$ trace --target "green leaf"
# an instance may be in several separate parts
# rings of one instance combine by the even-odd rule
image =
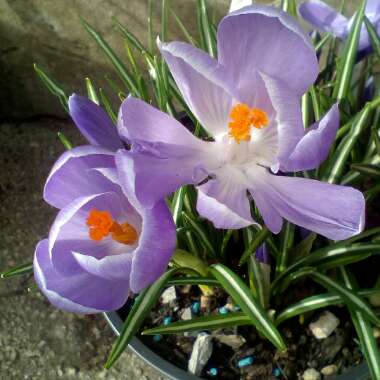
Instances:
[[[200,277],[190,276],[188,277],[182,277],[173,279],[168,282],[167,285],[173,285],[177,286],[186,285],[199,285],[216,286],[220,286],[219,282],[213,278],[207,277]]]
[[[264,310],[260,304],[252,295],[249,288],[247,286],[235,273],[225,266],[221,264],[215,264],[210,267],[210,271],[212,274],[220,283],[226,291],[241,308],[243,312],[247,315],[258,330],[280,350],[282,351],[286,350],[286,346],[279,332],[265,310]]]
[[[280,313],[275,320],[276,325],[281,323],[290,318],[315,310],[329,306],[342,304],[344,301],[340,295],[331,293],[326,293],[305,298],[300,301],[289,306]],[[370,289],[366,290],[360,290],[357,292],[358,296],[364,297],[368,297],[380,294],[380,289]]]
[[[279,289],[280,284],[284,282],[291,274],[303,267],[308,267],[312,266],[321,269],[329,269],[338,266],[362,260],[373,254],[380,254],[380,244],[367,243],[348,246],[344,246],[344,242],[348,245],[355,240],[351,239],[337,243],[316,251],[306,257],[299,260],[290,266],[283,272],[276,277],[272,285],[272,292],[276,293]],[[370,232],[379,233],[377,228]],[[356,238],[364,238],[357,235]],[[281,286],[282,290],[287,287]]]
[[[123,328],[113,347],[105,365],[105,368],[109,369],[113,365],[123,352],[135,334],[137,333],[145,319],[158,299],[164,286],[177,271],[176,269],[171,269],[163,274],[157,281],[139,294],[123,325]]]
[[[99,98],[97,94],[96,90],[91,81],[90,78],[86,77],[85,80],[88,97],[91,100],[95,103],[99,105]]]
[[[58,97],[59,100],[64,109],[68,112],[68,98],[65,93],[63,89],[50,77],[46,74],[46,73],[38,64],[34,63],[34,69],[44,84],[51,93]]]
[[[265,226],[260,230],[259,230],[251,241],[250,241],[248,246],[242,255],[239,262],[239,265],[243,265],[249,258],[253,252],[255,252],[260,245],[269,237],[269,231]]]
[[[364,18],[364,22],[368,32],[368,36],[369,35],[372,47],[378,58],[380,58],[380,38],[376,30],[376,29],[371,22],[365,15]]]
[[[366,0],[363,0],[359,9],[354,17],[351,29],[347,39],[346,40],[343,51],[341,55],[336,74],[337,78],[333,94],[333,97],[340,101],[346,98],[350,89],[350,86],[358,48],[361,29],[363,21],[366,4]]]
[[[347,303],[349,307],[351,306],[361,311],[361,312],[368,320],[377,325],[380,325],[380,319],[371,308],[368,303],[361,299],[353,290],[341,285],[337,282],[325,275],[316,271],[309,274],[313,280],[321,285],[331,292],[337,294]]]
[[[297,10],[296,1],[294,0],[282,0],[281,2],[281,6],[282,10],[286,12],[292,16],[296,18],[297,18]]]
[[[120,23],[117,18],[113,18],[113,20],[115,24],[122,33],[129,43],[142,53],[151,55],[150,54],[136,36]]]
[[[283,230],[281,234],[281,249],[277,258],[276,273],[280,273],[284,271],[288,265],[288,258],[289,252],[293,245],[294,237],[294,225],[287,221],[284,224]]]
[[[365,357],[371,373],[372,379],[380,379],[380,352],[375,338],[373,334],[373,329],[368,319],[365,314],[361,309],[349,306],[350,314],[361,344],[361,347]],[[356,282],[352,275],[344,268],[341,268],[341,273],[346,287],[354,290],[357,286]]]
[[[353,148],[367,123],[369,117],[372,111],[372,108],[369,102],[363,109],[360,113],[357,118],[357,123],[353,122],[352,128],[350,133],[344,137],[333,156],[332,160],[331,158],[332,165],[327,178],[327,182],[331,183],[335,183],[339,181],[344,169],[344,167],[348,158],[351,153]]]
[[[191,331],[212,330],[238,326],[251,324],[250,318],[245,315],[241,312],[236,312],[232,313],[229,313],[225,315],[215,315],[205,316],[194,318],[190,320],[175,322],[167,326],[161,326],[145,330],[142,333],[142,335],[169,334],[177,334]]]
[[[378,178],[380,177],[380,167],[379,165],[363,164],[352,164],[351,167],[352,170],[360,172],[361,174],[373,177]]]
[[[260,263],[256,258],[254,252],[248,260],[248,266],[249,274],[251,274],[250,279],[252,290],[254,290],[254,294],[257,298],[263,308],[267,309],[269,304],[270,284],[270,265],[264,263]]]
[[[117,121],[117,116],[115,112],[113,110],[110,102],[103,89],[101,87],[99,90],[101,102],[105,109],[107,113],[113,122],[115,125]]]
[[[202,276],[206,276],[208,275],[208,271],[207,267],[202,260],[186,251],[181,249],[177,249],[174,254],[172,258],[173,263],[179,267],[184,267],[189,268],[193,270]]]
[[[315,51],[318,52],[322,49],[325,44],[329,41],[332,36],[331,34],[325,34],[323,38],[317,43],[315,45]]]
[[[216,253],[213,246],[210,241],[205,232],[202,228],[184,212],[182,212],[182,218],[184,222],[192,231],[198,238],[200,242],[210,254],[214,257],[216,256]]]
[[[293,250],[291,256],[291,258],[293,262],[302,258],[308,255],[310,252],[317,235],[316,233],[310,233],[307,237],[300,242]]]
[[[172,202],[171,211],[172,209],[173,218],[176,225],[178,226],[183,207],[183,202],[186,191],[186,186],[182,186],[180,189],[175,192]]]
[[[186,27],[182,22],[176,13],[171,8],[171,13],[175,20],[185,37],[189,43],[197,47],[198,45],[194,38],[191,35]]]
[[[57,135],[59,139],[65,148],[65,149],[69,150],[72,149],[73,146],[69,139],[61,132],[58,132]]]
[[[24,263],[26,264],[19,265],[6,270],[2,272],[0,272],[0,278],[11,278],[17,276],[34,273],[33,272],[33,263]]]
[[[380,157],[380,138],[378,134],[378,132],[376,126],[373,126],[371,130],[371,136],[374,142],[376,148],[376,152]]]
[[[82,19],[82,22],[86,30],[93,38],[110,60],[114,66],[119,76],[124,83],[127,87],[134,95],[139,96],[139,92],[136,83],[134,79],[127,68],[113,50],[110,46],[96,30],[92,26]]]
[[[216,42],[213,36],[212,27],[208,14],[207,8],[205,0],[197,0],[197,9],[199,13],[201,30],[202,31],[201,35],[203,36],[205,44],[206,50],[212,57],[216,58]]]

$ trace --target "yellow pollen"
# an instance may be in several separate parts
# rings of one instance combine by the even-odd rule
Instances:
[[[251,137],[250,133],[252,127],[259,129],[261,129],[269,125],[269,120],[266,112],[261,109],[257,108],[250,108],[247,104],[239,103],[232,107],[230,114],[231,121],[229,123],[229,136],[234,138],[238,144],[242,141],[249,141]]]
[[[120,243],[128,245],[132,245],[136,242],[138,238],[138,234],[135,228],[127,222],[120,224],[118,222],[114,221],[111,215],[108,211],[100,211],[96,209],[91,210],[87,219],[86,223],[89,228],[89,235],[92,240],[99,241],[111,233],[112,239]]]

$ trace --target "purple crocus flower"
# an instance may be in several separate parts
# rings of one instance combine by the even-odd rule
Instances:
[[[67,151],[58,159],[49,176],[44,189],[44,199],[50,204],[60,210],[51,228],[48,238],[39,242],[36,249],[34,261],[34,271],[37,284],[52,304],[62,309],[80,313],[93,313],[119,309],[126,301],[131,292],[138,292],[158,278],[165,270],[175,248],[176,242],[176,233],[172,217],[164,201],[160,200],[151,208],[145,209],[137,199],[133,183],[124,177],[124,172],[118,172],[115,166],[115,156],[113,152],[105,148],[93,146],[83,146]],[[122,188],[118,182],[123,182]]]
[[[329,184],[309,179],[274,175],[277,171],[288,172],[313,169],[326,159],[331,144],[334,140],[339,123],[339,111],[335,104],[322,120],[304,132],[299,99],[318,75],[318,62],[310,40],[295,21],[285,13],[273,7],[250,6],[230,14],[223,19],[218,28],[218,61],[212,58],[202,51],[186,43],[176,42],[159,45],[161,51],[182,94],[190,109],[213,138],[213,142],[197,139],[177,121],[140,100],[130,97],[123,102],[119,115],[119,135],[132,143],[131,151],[118,152],[116,160],[129,178],[134,180],[138,199],[145,206],[152,207],[156,201],[185,184],[198,184],[197,211],[212,222],[218,228],[241,228],[253,224],[247,192],[251,194],[268,228],[275,234],[281,230],[283,219],[335,240],[344,239],[363,230],[365,202],[362,193],[352,188]]]
[[[299,12],[303,18],[316,28],[322,31],[329,32],[341,40],[345,40],[351,29],[353,22],[353,17],[348,19],[333,8],[319,0],[308,0],[299,6]],[[380,0],[367,0],[365,14],[370,21],[380,34]],[[358,50],[362,53],[365,53],[370,49],[371,45],[368,33],[366,28],[363,24],[361,31]]]

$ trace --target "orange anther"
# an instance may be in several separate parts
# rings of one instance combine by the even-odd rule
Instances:
[[[134,227],[127,222],[120,224],[118,222],[114,221],[111,215],[108,211],[101,211],[94,209],[90,211],[90,212],[86,222],[89,227],[89,235],[92,240],[100,241],[111,233],[112,239],[116,241],[124,244],[131,245],[135,243],[138,238],[138,234]]]
[[[266,112],[258,108],[251,108],[245,104],[241,103],[237,103],[232,109],[230,113],[230,118],[232,119],[229,123],[229,136],[235,138],[238,144],[241,141],[249,141],[251,137],[250,132],[252,127],[259,129],[263,128],[269,124],[269,120]]]

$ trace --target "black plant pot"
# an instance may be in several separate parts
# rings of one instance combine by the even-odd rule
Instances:
[[[142,343],[139,339],[133,338],[129,345],[133,352],[136,354],[152,367],[170,379],[177,380],[199,380],[201,379],[175,366],[159,356]],[[332,380],[371,380],[370,374],[367,365],[364,363],[355,367],[354,367],[348,372],[333,378]],[[104,313],[105,318],[116,335],[120,335],[122,329],[123,321],[117,312]]]

